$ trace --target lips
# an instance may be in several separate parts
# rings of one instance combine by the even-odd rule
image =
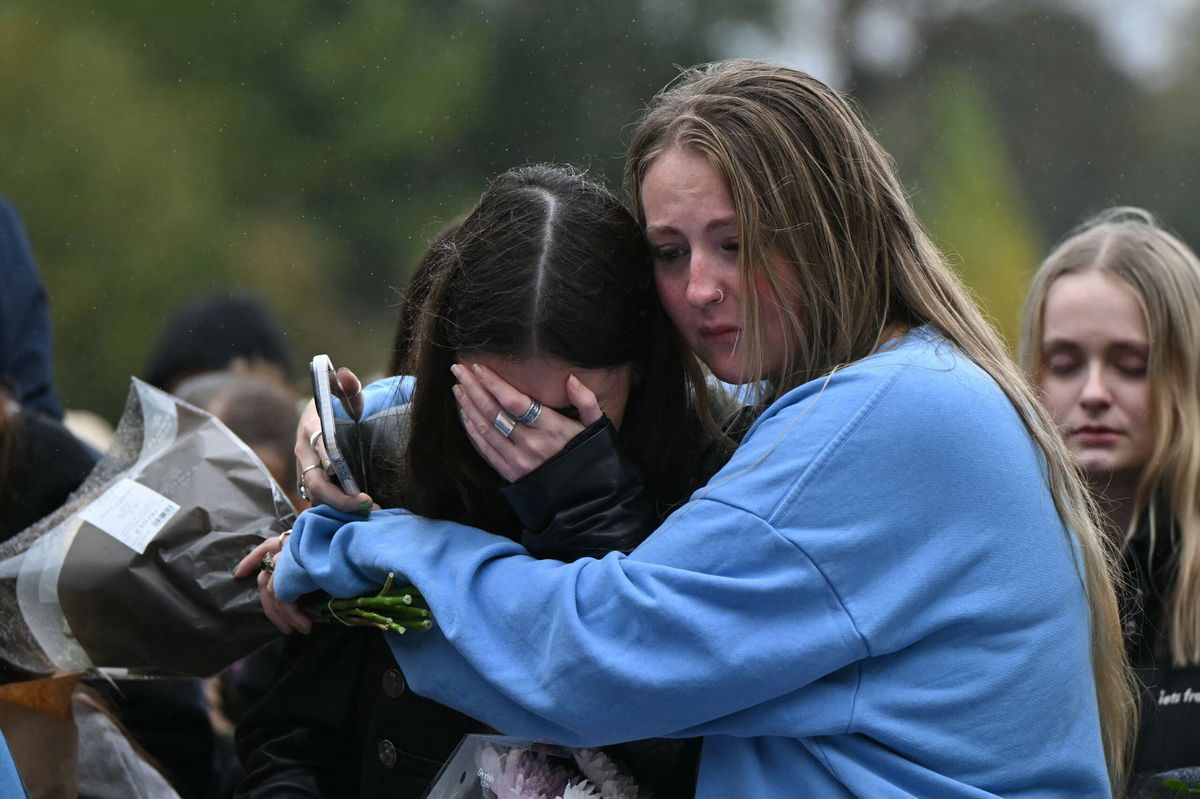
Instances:
[[[1083,445],[1100,447],[1114,445],[1123,434],[1115,429],[1099,425],[1084,425],[1074,430],[1073,437]]]
[[[702,338],[708,341],[715,342],[723,342],[727,341],[731,343],[736,341],[740,330],[737,326],[729,325],[702,325],[699,331]]]

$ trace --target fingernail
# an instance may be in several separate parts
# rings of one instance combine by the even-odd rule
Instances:
[[[452,392],[457,400],[462,401],[462,394],[463,390],[461,385],[456,384],[452,388]]]
[[[450,366],[450,370],[455,377],[458,378],[460,374],[461,368],[458,364],[453,364]]]
[[[362,502],[358,505],[357,513],[364,516],[369,515],[370,511],[372,510],[373,504],[370,500]]]
[[[475,363],[471,367],[475,374],[480,375],[482,374],[482,368],[479,364]]]
[[[327,471],[330,469],[331,465],[331,461],[327,459],[325,459],[322,463],[323,469]]]

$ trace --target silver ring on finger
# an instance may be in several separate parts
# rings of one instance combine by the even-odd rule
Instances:
[[[538,418],[542,410],[542,406],[540,402],[534,399],[527,410],[519,417],[514,420],[517,424],[526,425],[532,425]]]
[[[274,559],[272,553],[266,553],[263,557],[259,565],[259,569],[260,571],[269,573],[274,571],[275,565]]]
[[[308,441],[310,448],[315,453],[317,452],[315,448],[316,441],[319,437],[323,437],[323,431],[317,430],[309,437]]]
[[[502,409],[493,420],[493,424],[498,431],[506,438],[510,438],[516,426],[517,422],[512,416]]]

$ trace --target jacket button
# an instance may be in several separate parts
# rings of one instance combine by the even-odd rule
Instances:
[[[401,672],[396,669],[387,669],[382,676],[382,688],[385,695],[390,698],[395,699],[400,697],[404,692],[406,688],[405,680]]]
[[[397,752],[395,747],[390,740],[382,739],[378,746],[378,757],[382,765],[386,768],[391,768],[395,765],[397,758]]]

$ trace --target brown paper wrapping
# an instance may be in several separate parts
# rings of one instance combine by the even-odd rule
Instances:
[[[43,679],[0,685],[0,726],[31,799],[56,799],[77,796],[77,733],[72,712],[72,697],[80,678],[79,673]]]

